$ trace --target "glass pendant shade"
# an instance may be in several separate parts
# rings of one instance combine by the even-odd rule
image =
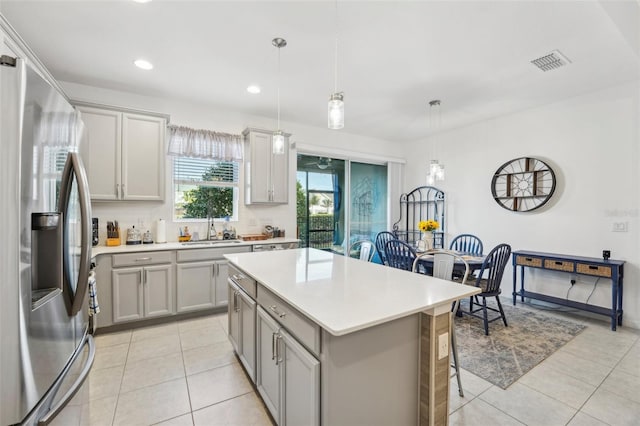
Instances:
[[[342,129],[344,126],[344,108],[343,93],[335,93],[331,95],[328,104],[328,129]]]
[[[275,132],[274,133],[272,137],[272,150],[273,154],[284,154],[285,149],[285,140],[284,135],[282,131],[279,130]]]

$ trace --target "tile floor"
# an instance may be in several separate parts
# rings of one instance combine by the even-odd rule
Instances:
[[[59,426],[91,425],[270,425],[271,421],[234,355],[226,335],[226,314],[96,336],[96,359],[90,375],[82,389],[52,424]],[[450,387],[450,425],[636,425],[640,416],[640,331],[622,328],[612,333],[605,322],[561,314],[588,325],[587,329],[508,388],[503,390],[464,370],[462,376],[465,398],[459,397],[455,378]]]

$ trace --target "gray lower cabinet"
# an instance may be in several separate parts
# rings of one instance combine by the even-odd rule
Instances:
[[[290,334],[279,325],[262,307],[258,306],[257,311],[257,357],[256,382],[257,388],[271,414],[279,425],[318,425],[320,418],[320,362],[308,351]]]
[[[256,302],[237,285],[229,279],[228,284],[229,312],[229,337],[233,347],[251,380],[255,383],[255,353]]]
[[[137,320],[174,314],[174,303],[173,290],[174,286],[173,275],[173,266],[169,264],[141,267],[112,269],[113,323]]]
[[[181,264],[177,265],[177,313],[212,308],[216,306],[216,277],[219,273],[218,268],[218,263],[215,261],[206,261]]]

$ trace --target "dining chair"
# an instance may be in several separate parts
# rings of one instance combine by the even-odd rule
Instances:
[[[367,262],[371,262],[376,252],[375,244],[370,240],[357,240],[351,244],[347,253],[349,257],[367,261]]]
[[[388,266],[409,271],[411,271],[415,260],[417,256],[415,248],[401,240],[393,239],[386,243],[385,248],[385,254]]]
[[[482,255],[483,251],[483,245],[481,240],[477,236],[470,234],[460,234],[453,239],[450,244],[449,249],[465,253],[477,255]]]
[[[501,293],[500,287],[505,267],[511,254],[511,246],[507,244],[499,244],[486,256],[475,280],[471,281],[468,285],[473,285],[481,289],[481,293],[470,297],[469,311],[460,311],[464,314],[483,319],[485,335],[489,335],[488,323],[501,318],[505,326],[508,326],[506,318],[499,297]],[[495,296],[497,303],[498,309],[487,307],[486,298]],[[498,313],[501,315],[489,320],[487,311],[490,310]],[[474,300],[480,307],[474,310]],[[482,305],[480,305],[478,298],[482,298]],[[482,311],[482,316],[476,313]],[[486,278],[483,277],[486,273]]]
[[[377,234],[375,240],[375,245],[378,252],[379,257],[383,264],[388,265],[385,253],[385,247],[387,242],[391,240],[396,239],[396,237],[393,233],[386,231],[382,231]]]
[[[470,272],[470,268],[466,260],[459,255],[450,251],[440,250],[431,254],[425,253],[418,256],[414,261],[412,271],[417,272],[419,267],[420,261],[422,257],[433,256],[433,275],[434,277],[457,282],[455,283],[465,284]],[[451,340],[451,348],[453,360],[452,368],[454,368],[454,372],[450,377],[456,376],[460,396],[464,397],[461,380],[455,328],[455,316],[451,315],[451,328],[450,332]],[[464,272],[460,281],[454,276],[454,265],[457,263],[464,266]],[[458,311],[460,301],[456,300],[452,306],[452,312],[454,313]]]

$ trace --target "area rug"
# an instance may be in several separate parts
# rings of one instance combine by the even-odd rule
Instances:
[[[586,326],[550,315],[521,305],[513,306],[509,300],[501,298],[507,321],[508,327],[504,326],[502,320],[497,320],[489,324],[489,336],[484,335],[483,320],[466,315],[455,318],[457,344],[461,367],[486,380],[504,389],[567,343],[586,328]],[[468,311],[468,299],[461,302],[461,309]],[[496,307],[495,300],[486,299],[488,306]],[[499,314],[489,311],[489,318]]]

